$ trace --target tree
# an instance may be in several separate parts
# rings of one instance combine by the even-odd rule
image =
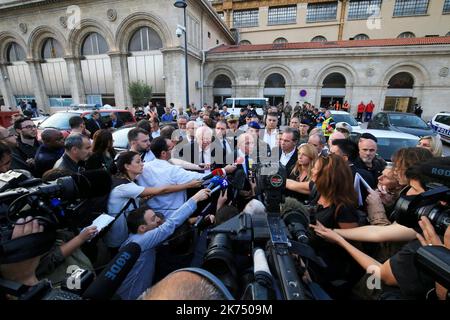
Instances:
[[[152,96],[152,87],[148,85],[142,81],[135,81],[130,83],[128,88],[130,96],[132,100],[132,103],[134,107],[144,106],[147,102],[151,100]]]

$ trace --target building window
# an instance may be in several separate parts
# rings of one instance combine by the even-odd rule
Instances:
[[[287,39],[286,39],[282,37],[278,37],[280,38],[275,39],[273,43],[274,44],[283,44],[288,43]]]
[[[450,13],[450,0],[445,0],[443,9],[443,13]]]
[[[251,45],[251,42],[247,40],[242,40],[238,43],[241,45]]]
[[[69,107],[73,104],[73,100],[71,96],[49,96],[49,99],[50,107]]]
[[[211,38],[211,34],[212,33],[208,32],[208,38]]]
[[[7,50],[7,61],[10,62],[24,61],[26,57],[25,53],[21,46],[14,42],[10,44]]]
[[[415,34],[411,32],[404,32],[400,34],[397,38],[415,38]]]
[[[310,40],[312,41],[310,42],[325,42],[328,40],[323,36],[316,36]]]
[[[223,12],[219,12],[217,13],[219,17],[223,20],[224,20],[224,13]]]
[[[365,34],[359,34],[354,37],[353,36],[353,40],[369,40],[369,36]]]
[[[297,11],[297,7],[298,6],[294,5],[293,6],[273,7],[269,8],[268,19],[268,25],[269,25],[291,24],[296,23]]]
[[[450,32],[449,31],[446,35],[446,37],[449,37],[450,36]]]
[[[132,37],[129,44],[129,50],[134,52],[139,51],[143,51],[158,50],[163,47],[161,38],[159,36],[154,30],[147,27],[142,27],[135,32]]]
[[[250,10],[234,11],[233,14],[233,27],[237,28],[244,27],[254,27],[258,26],[259,14],[259,10],[257,9],[252,9]]]
[[[312,22],[325,21],[336,20],[337,10],[337,0],[336,2],[322,3],[308,3],[307,8],[307,15],[306,22]]]
[[[370,17],[376,16],[378,17],[381,9],[381,5],[382,1],[380,0],[353,0],[349,2],[348,16],[348,20],[366,19]]]
[[[394,16],[404,16],[423,15],[427,13],[428,6],[429,0],[396,0],[394,8]]]
[[[42,50],[42,58],[45,59],[59,58],[63,56],[63,51],[61,46],[58,41],[52,38],[48,38],[44,43]]]
[[[105,54],[108,50],[108,46],[105,39],[99,34],[97,33],[90,33],[85,39],[82,46],[82,55],[94,55]]]

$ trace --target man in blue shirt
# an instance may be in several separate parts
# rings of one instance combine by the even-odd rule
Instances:
[[[161,120],[163,122],[170,122],[174,120],[174,118],[169,107],[168,109],[166,106],[165,110],[165,114],[162,115]]]
[[[153,278],[155,267],[155,248],[172,235],[175,229],[179,226],[196,210],[198,202],[205,200],[210,196],[211,190],[207,189],[202,189],[193,196],[177,210],[171,214],[167,216],[165,221],[155,214],[155,212],[146,206],[141,207],[129,214],[127,218],[127,225],[130,232],[129,238],[123,243],[122,247],[131,242],[137,243],[141,248],[141,252],[140,256],[116,293],[124,300],[132,300],[136,299],[148,288],[152,285]]]

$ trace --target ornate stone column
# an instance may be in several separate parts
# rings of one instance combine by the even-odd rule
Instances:
[[[80,57],[71,56],[67,56],[63,58],[65,59],[67,68],[70,85],[71,94],[72,98],[74,104],[81,104],[86,103],[86,98],[83,79],[81,66]]]
[[[32,89],[35,96],[36,101],[38,108],[42,108],[45,112],[50,113],[49,101],[48,97],[46,93],[44,81],[41,66],[41,61],[33,59],[27,59],[26,61],[28,65],[30,73],[32,84]]]
[[[108,52],[111,62],[112,73],[114,84],[114,91],[116,106],[125,107],[132,107],[132,105],[128,90],[129,79],[128,64],[127,58],[128,54],[120,52]]]
[[[16,110],[16,103],[14,97],[13,91],[12,89],[8,71],[7,68],[7,64],[5,63],[0,62],[0,91],[3,97],[5,105],[8,107],[11,107],[11,110]]]

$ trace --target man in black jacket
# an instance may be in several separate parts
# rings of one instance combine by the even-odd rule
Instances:
[[[36,154],[35,159],[35,177],[41,177],[48,170],[52,169],[57,160],[63,155],[64,151],[64,137],[62,133],[58,130],[54,129],[47,129],[42,132],[41,136],[43,143],[39,148]]]
[[[358,144],[359,152],[359,156],[354,163],[356,167],[369,171],[372,174],[374,181],[377,181],[379,176],[381,175],[386,166],[386,161],[377,155],[377,141],[376,137],[369,133],[365,133],[361,135]]]
[[[297,162],[298,155],[297,150],[297,145],[299,140],[300,134],[298,130],[293,128],[287,127],[284,131],[281,137],[280,143],[279,156],[279,160],[282,165],[286,167],[288,177]]]
[[[37,127],[34,123],[30,118],[24,118],[17,120],[14,124],[14,128],[18,134],[17,147],[16,151],[21,158],[28,166],[27,170],[33,173],[34,169],[34,159],[37,151],[40,145],[37,139]]]
[[[115,112],[112,112],[110,115],[110,120],[107,125],[108,128],[119,128],[123,126],[124,124],[124,122],[119,118]]]
[[[97,130],[98,130],[106,128],[101,119],[101,116],[99,112],[98,111],[94,111],[92,114],[92,115],[91,119],[88,120],[86,125],[87,131],[88,129],[91,134],[91,138],[92,138],[94,134]]]
[[[85,162],[91,154],[91,144],[90,139],[85,136],[81,134],[77,133],[78,134],[72,134],[67,137],[64,144],[65,152],[61,158],[55,163],[54,168],[62,169],[66,169],[74,173],[77,173],[83,171]]]

